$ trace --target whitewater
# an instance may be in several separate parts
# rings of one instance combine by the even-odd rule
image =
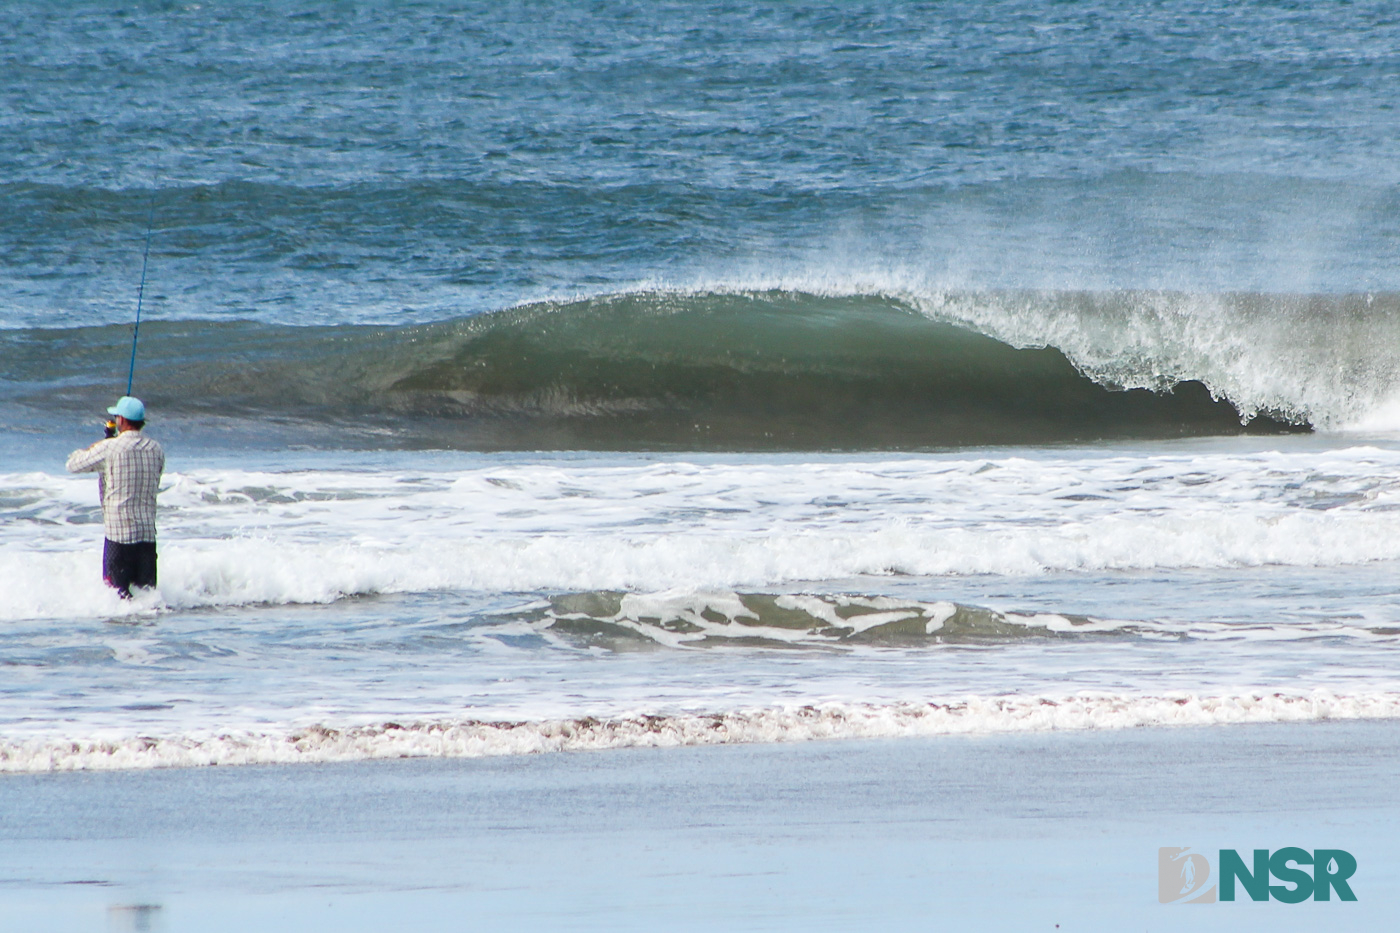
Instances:
[[[22,771],[492,755],[591,748],[1396,716],[1400,707],[1393,575],[1400,559],[1400,449],[1293,436],[914,455],[622,455],[339,452],[337,470],[317,451],[271,453],[279,469],[254,471],[214,454],[203,464],[173,458],[161,489],[161,588],[125,604],[99,583],[95,569],[99,525],[92,483],[40,469],[0,475],[0,569],[11,582],[2,605],[9,672],[0,707],[8,723],[0,768]]]

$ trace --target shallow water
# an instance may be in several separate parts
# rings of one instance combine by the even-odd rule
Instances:
[[[0,557],[14,580],[4,605],[6,770],[353,758],[405,754],[487,755],[564,748],[885,735],[1400,715],[1395,482],[1400,453],[1380,446],[1332,448],[1305,437],[1291,451],[1252,441],[912,456],[417,455],[355,457],[302,454],[273,472],[172,463],[162,493],[161,590],[123,604],[95,578],[97,522],[90,480],[34,471],[4,476],[7,508]]]
[[[0,16],[0,382],[9,427],[0,445],[0,768],[28,770],[509,753],[564,748],[1397,715],[1400,368],[1391,56],[1400,22],[1386,5],[1025,4],[557,4],[550,9],[426,0],[385,10],[336,5],[24,3]],[[130,374],[137,294],[144,314],[133,382],[170,454],[161,496],[161,590],[122,604],[96,578],[100,530],[93,479],[60,472]]]

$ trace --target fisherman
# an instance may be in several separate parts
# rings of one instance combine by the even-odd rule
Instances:
[[[115,418],[108,426],[108,437],[71,454],[66,465],[69,472],[98,472],[104,529],[103,574],[105,582],[116,589],[121,599],[131,598],[131,586],[155,587],[157,581],[156,522],[156,496],[165,461],[163,449],[157,441],[142,434],[146,418],[144,405],[138,398],[124,396],[106,411]]]

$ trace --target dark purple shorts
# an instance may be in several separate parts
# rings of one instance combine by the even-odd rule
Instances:
[[[123,598],[129,597],[131,586],[155,587],[157,582],[157,554],[155,542],[142,542],[123,544],[104,539],[103,564],[103,574],[105,582],[116,589]]]

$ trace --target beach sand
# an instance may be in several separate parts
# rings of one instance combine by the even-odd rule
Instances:
[[[1242,930],[1389,929],[1400,906],[1396,777],[1400,775],[1400,723],[1350,722],[611,751],[502,758],[3,776],[0,780],[0,928],[7,930],[376,930],[385,929],[614,930]],[[1289,847],[1348,849],[1358,859],[1354,903],[1237,903],[1158,904],[1157,847],[1189,846],[1215,860],[1216,850]]]

